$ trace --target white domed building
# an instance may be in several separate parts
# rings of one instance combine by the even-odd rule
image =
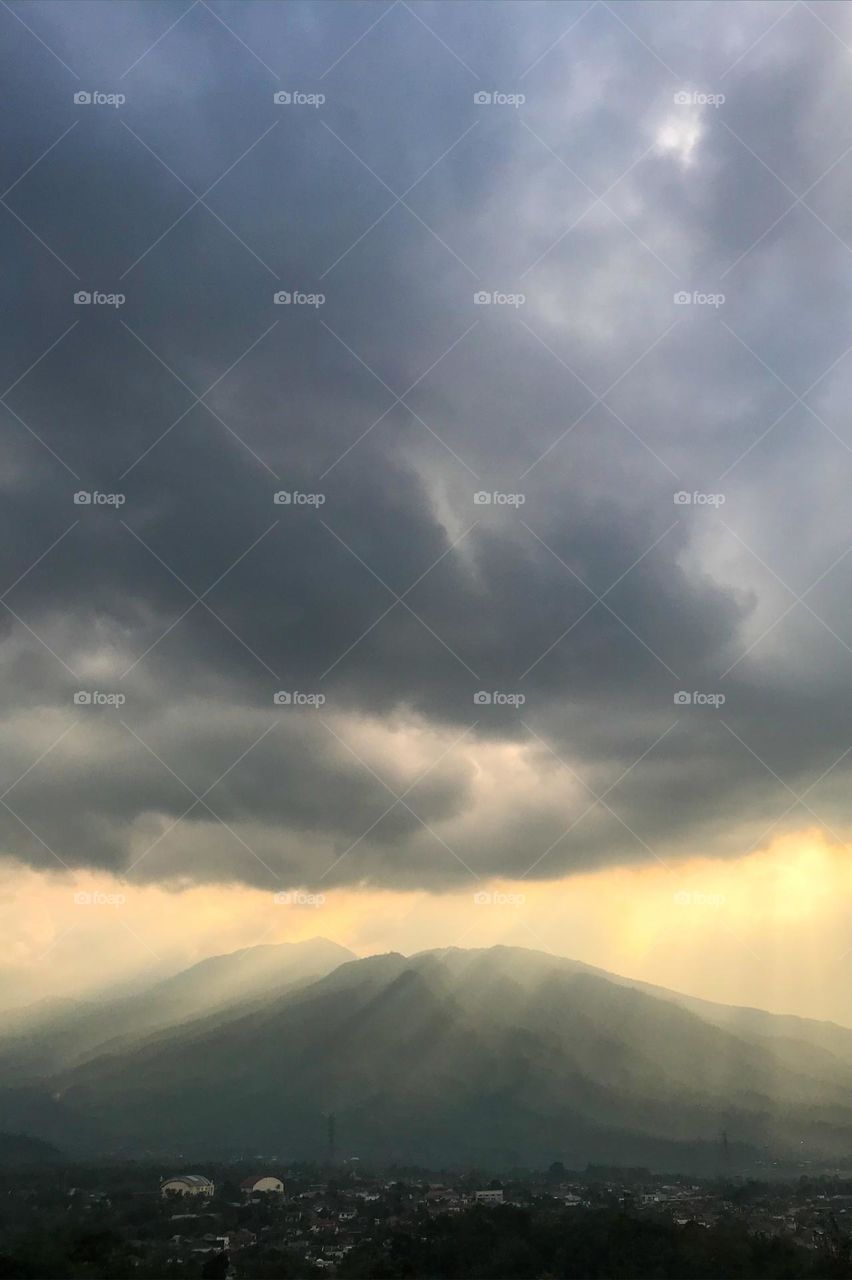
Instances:
[[[255,1175],[242,1181],[241,1190],[245,1196],[249,1198],[255,1195],[262,1194],[266,1195],[271,1194],[284,1195],[284,1184],[280,1179],[272,1175]]]
[[[163,1181],[160,1188],[161,1194],[164,1198],[170,1195],[213,1197],[215,1191],[214,1182],[204,1175],[192,1174],[174,1176]]]

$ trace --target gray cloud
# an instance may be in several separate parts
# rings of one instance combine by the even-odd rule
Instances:
[[[849,430],[847,147],[852,141],[843,45],[804,7],[776,24],[776,6],[523,6],[403,5],[194,5],[32,5],[15,10],[76,77],[10,13],[3,15],[13,111],[5,112],[2,229],[13,307],[3,346],[2,655],[6,673],[0,759],[8,794],[0,825],[5,853],[41,865],[96,864],[147,877],[441,886],[472,874],[558,874],[603,862],[742,850],[777,819],[846,827],[848,758],[787,815],[787,806],[849,747]],[[77,689],[124,692],[123,709],[80,708],[77,727],[16,783],[72,722]],[[325,693],[322,712],[274,706],[275,689]],[[79,88],[126,93],[122,108],[73,105]],[[76,289],[125,293],[123,307],[74,306]],[[678,689],[726,694],[724,709],[674,704]],[[477,689],[525,694],[524,708],[474,705]],[[273,104],[277,88],[327,95],[322,108]],[[74,506],[76,489],[125,494],[123,507]],[[325,294],[322,307],[274,305],[276,289]],[[473,104],[479,89],[526,95],[523,107]],[[473,304],[477,289],[525,295],[523,306]],[[850,8],[835,4],[817,13],[846,40]],[[324,494],[323,506],[273,503],[276,490]],[[723,507],[673,503],[677,490],[724,495]],[[674,304],[676,291],[725,295],[724,306]],[[723,106],[676,104],[677,91],[726,95]],[[524,495],[523,505],[474,503],[478,490]],[[203,804],[185,809],[247,750]],[[521,749],[513,784],[500,750]]]

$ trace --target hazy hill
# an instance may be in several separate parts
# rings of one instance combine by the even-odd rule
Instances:
[[[143,1035],[215,1013],[224,1017],[229,1009],[243,1010],[269,994],[278,994],[296,985],[319,978],[353,957],[353,952],[326,939],[316,938],[302,942],[253,947],[204,960],[138,994],[94,1002],[57,1001],[42,1002],[28,1010],[16,1010],[0,1027],[0,1083],[31,1083],[34,1077],[50,1075],[115,1043],[134,1041]]]
[[[9,1168],[17,1168],[35,1165],[54,1165],[60,1163],[63,1158],[62,1153],[55,1147],[47,1143],[18,1133],[0,1133],[0,1167]]]
[[[765,1037],[776,1041],[783,1040],[804,1041],[819,1049],[823,1049],[852,1065],[852,1029],[834,1023],[805,1018],[797,1015],[771,1013],[758,1008],[727,1005],[678,992],[626,977],[612,974],[598,968],[574,961],[564,961],[578,971],[597,975],[613,982],[677,1004],[695,1013],[704,1020],[725,1028],[751,1036]]]
[[[179,1151],[195,1155],[258,1153],[316,1159],[325,1156],[325,1113],[335,1111],[340,1155],[431,1165],[613,1162],[688,1169],[719,1168],[723,1128],[741,1165],[767,1158],[838,1158],[852,1151],[852,1070],[845,1059],[822,1044],[824,1025],[784,1019],[776,1038],[769,1013],[728,1026],[686,1007],[674,993],[653,994],[574,962],[522,949],[498,947],[483,951],[441,950],[408,958],[394,954],[347,962],[316,981],[262,1000],[241,1016],[234,1011],[157,1033],[128,1051],[107,1052],[50,1080],[51,1110],[41,1127],[30,1100],[27,1130],[64,1146],[85,1136],[101,1149]],[[8,1097],[0,1096],[0,1125],[7,1124]]]

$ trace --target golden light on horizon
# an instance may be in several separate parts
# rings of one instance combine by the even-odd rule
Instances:
[[[0,913],[7,941],[1,977],[3,1005],[51,995],[93,992],[105,984],[161,976],[211,955],[251,946],[326,936],[362,955],[391,950],[407,953],[438,947],[488,947],[499,943],[549,951],[633,978],[728,1003],[740,1003],[852,1023],[852,999],[841,979],[851,956],[852,866],[847,847],[814,828],[778,837],[763,850],[726,861],[695,856],[675,863],[606,868],[559,880],[491,880],[445,893],[342,887],[290,893],[277,902],[273,893],[240,885],[193,886],[175,892],[101,873],[47,874],[24,868],[6,872],[0,882]]]

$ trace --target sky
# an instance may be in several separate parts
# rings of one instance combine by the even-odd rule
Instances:
[[[6,303],[0,358],[0,664],[0,905],[7,944],[0,962],[0,1005],[141,980],[220,950],[323,933],[359,952],[513,940],[709,997],[852,1022],[844,980],[852,951],[849,857],[852,682],[850,479],[852,10],[847,3],[360,3],[16,2],[0,7],[6,109],[0,119],[0,231]]]

